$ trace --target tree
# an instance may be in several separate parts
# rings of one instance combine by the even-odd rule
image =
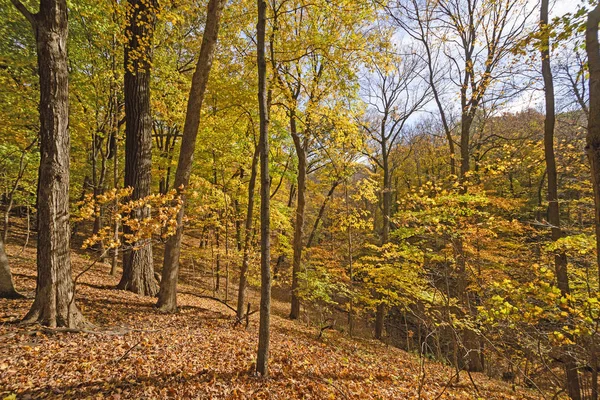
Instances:
[[[0,236],[0,298],[10,298],[12,299],[25,297],[17,292],[14,286],[7,256],[4,247],[4,243],[2,238]]]
[[[544,131],[544,152],[548,185],[548,219],[551,226],[552,241],[558,241],[563,235],[560,226],[560,211],[559,206],[557,172],[554,150],[555,104],[554,86],[550,60],[550,28],[548,24],[548,16],[549,0],[542,0],[540,15],[540,45],[542,72],[544,83],[545,110]],[[581,398],[577,366],[572,356],[566,353],[565,365],[566,369],[568,393],[571,398],[577,400]],[[556,275],[558,286],[563,296],[569,295],[570,291],[567,267],[567,258],[565,252],[558,252],[554,258]]]
[[[19,0],[11,0],[15,6],[30,23],[35,34],[38,59],[38,66],[40,93],[39,109],[40,113],[40,150],[41,156],[38,179],[37,199],[39,236],[37,246],[37,275],[35,300],[30,310],[24,318],[24,322],[31,323],[38,322],[45,326],[77,328],[87,324],[74,302],[74,287],[71,275],[69,210],[70,140],[68,126],[69,121],[67,43],[68,32],[67,5],[65,0],[41,0],[38,14],[31,14]]]
[[[174,236],[170,237],[166,243],[161,282],[157,306],[163,311],[174,312],[177,307],[177,284],[179,265],[179,260],[183,231],[183,223],[185,200],[185,190],[189,184],[197,135],[200,121],[200,113],[209,76],[218,36],[220,18],[225,2],[224,0],[210,0],[207,7],[207,17],[199,57],[193,77],[188,102],[181,147],[175,179],[175,187],[179,190],[184,202],[177,216],[177,230]]]
[[[586,141],[586,150],[591,168],[591,174],[594,193],[595,211],[595,231],[597,248],[600,249],[600,48],[598,40],[598,26],[600,23],[600,5],[595,5],[597,6],[588,13],[586,29],[586,50],[588,59],[589,77],[589,104],[588,123]],[[600,251],[597,251],[597,262],[599,285],[600,283]]]
[[[265,0],[258,0],[257,45],[258,87],[258,94],[260,129],[259,145],[260,151],[261,191],[261,291],[259,337],[256,368],[257,373],[264,377],[268,377],[269,346],[270,338],[271,284],[270,255],[270,188],[269,165],[269,106],[267,90],[266,62],[265,51],[266,21],[266,10],[267,6]]]
[[[398,163],[392,159],[392,153],[403,139],[405,125],[410,117],[422,108],[429,98],[429,90],[420,85],[420,76],[424,66],[417,57],[406,56],[400,61],[392,61],[390,65],[374,65],[375,74],[368,84],[367,102],[375,114],[375,120],[370,123],[363,124],[369,140],[373,145],[373,151],[368,153],[369,158],[380,168],[383,174],[382,191],[383,206],[382,211],[382,222],[381,245],[385,245],[389,242],[392,211],[392,177]],[[381,339],[383,335],[385,312],[385,304],[381,301],[377,307],[375,330],[375,339]]]
[[[158,5],[157,0],[128,0],[127,13],[126,42],[124,56],[124,70],[125,120],[125,170],[124,187],[133,187],[132,200],[141,199],[151,194],[151,171],[152,121],[150,107],[150,87],[152,48],[152,41]],[[158,292],[159,288],[154,276],[151,239],[146,239],[140,242],[132,243],[132,249],[123,255],[123,273],[117,288],[152,297]],[[145,208],[132,211],[138,219],[149,218],[150,209]],[[132,234],[131,229],[125,225],[124,230],[125,234]]]
[[[244,310],[246,298],[247,276],[249,265],[249,261],[251,241],[251,237],[253,221],[255,188],[257,172],[257,166],[260,156],[260,148],[256,146],[252,160],[250,178],[248,185],[248,201],[245,225],[245,232],[243,244],[242,266],[241,266],[238,291],[238,296],[236,313],[237,318],[241,320],[244,314]]]

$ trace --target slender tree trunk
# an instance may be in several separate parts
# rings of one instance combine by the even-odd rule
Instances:
[[[560,226],[560,213],[558,199],[558,188],[556,164],[554,150],[555,106],[555,99],[553,81],[550,60],[550,38],[548,29],[548,16],[549,0],[542,0],[540,16],[541,42],[542,75],[544,82],[545,108],[544,133],[544,150],[548,180],[548,220],[552,226],[551,230],[552,240],[556,241],[563,236]],[[568,350],[564,356],[567,380],[567,390],[570,397],[574,400],[582,399],[576,362]],[[569,294],[570,290],[567,269],[567,255],[563,252],[555,255],[555,270],[558,287],[563,296]]]
[[[320,222],[323,217],[324,212],[336,189],[340,182],[336,180],[332,185],[329,191],[320,208],[307,242],[306,248],[310,248],[312,245]]]
[[[471,126],[473,121],[473,117],[467,112],[463,112],[461,120],[461,135],[460,139],[461,143],[461,177],[463,181],[466,179],[466,176],[470,169],[470,156],[469,152],[470,132]]]
[[[588,15],[586,33],[586,50],[588,58],[589,74],[589,107],[586,150],[591,167],[591,173],[594,193],[595,205],[595,228],[597,249],[600,249],[600,49],[598,39],[598,26],[600,22],[600,5],[597,5]],[[597,250],[597,257],[598,279],[600,285],[600,250]]]
[[[347,243],[348,267],[348,271],[350,291],[352,297],[353,281],[353,254],[352,231],[352,225],[350,221],[350,208],[348,192],[348,184],[347,180],[344,184],[344,191],[346,207],[346,218],[348,219],[347,234]],[[348,326],[349,334],[352,338],[354,325],[353,316],[353,299],[354,298],[350,297],[349,305],[348,318]]]
[[[259,160],[260,152],[259,145],[255,149],[252,161],[250,179],[248,187],[248,201],[243,248],[243,258],[240,273],[237,306],[237,318],[241,320],[243,316],[246,300],[247,278],[247,273],[249,266],[249,259],[251,243],[251,235],[253,220],[254,198],[255,187],[257,172],[257,165]]]
[[[17,292],[14,286],[7,256],[5,252],[4,245],[2,238],[0,238],[0,298],[6,298],[13,299],[20,298],[25,297]]]
[[[192,78],[192,84],[189,95],[178,163],[175,179],[175,187],[179,190],[182,197],[183,204],[177,216],[177,229],[175,234],[168,239],[165,248],[161,283],[157,306],[164,312],[174,312],[177,308],[177,285],[180,253],[183,231],[183,221],[185,201],[185,190],[188,186],[192,168],[196,142],[200,121],[200,114],[218,37],[220,17],[226,0],[210,0],[207,7],[207,19],[196,69]]]
[[[125,118],[126,123],[125,146],[125,173],[124,186],[133,188],[132,199],[137,200],[151,195],[152,121],[150,107],[150,76],[152,52],[152,40],[156,16],[157,0],[128,0],[128,24],[126,32],[128,43],[125,47],[124,70]],[[151,237],[131,244],[132,249],[123,254],[123,274],[117,288],[143,295],[154,296],[159,290],[154,274]],[[149,218],[150,210],[145,207],[133,211],[133,216],[138,219]],[[127,225],[123,227],[125,235],[133,233]]]
[[[297,132],[295,113],[293,109],[290,113],[290,129],[298,159],[297,196],[297,201],[294,226],[293,249],[291,303],[290,319],[298,319],[300,314],[299,279],[299,275],[301,267],[303,244],[303,236],[305,212],[306,201],[305,197],[306,191],[307,162],[305,148],[300,137]]]
[[[45,326],[77,328],[87,324],[74,302],[74,288],[71,275],[69,209],[70,141],[68,129],[68,75],[67,52],[68,25],[66,0],[40,0],[40,12],[32,16],[18,0],[13,0],[13,4],[22,12],[32,25],[36,38],[40,92],[40,149],[41,155],[37,193],[38,225],[39,236],[37,246],[37,267],[36,296],[30,310],[24,318],[24,322],[38,322]]]
[[[389,242],[392,197],[391,176],[389,164],[389,160],[387,154],[389,151],[384,140],[382,144],[383,162],[383,195],[383,211],[382,215],[383,221],[382,237],[381,240],[383,246]],[[379,340],[383,338],[385,323],[385,319],[387,312],[387,308],[384,302],[380,298],[380,303],[377,305],[375,325],[375,338]]]
[[[25,157],[28,152],[38,140],[36,139],[26,148],[22,150],[20,159],[19,164],[19,170],[16,178],[11,189],[8,194],[8,204],[5,211],[4,220],[4,228],[2,238],[5,243],[8,237],[10,214],[13,206],[14,200],[14,195],[23,176],[27,165],[25,161]]]
[[[258,0],[257,45],[258,83],[258,94],[260,125],[260,138],[259,142],[260,152],[261,186],[261,292],[259,338],[256,369],[257,373],[264,377],[268,377],[269,346],[270,338],[271,281],[270,260],[270,187],[269,164],[269,138],[268,134],[269,124],[269,105],[267,91],[265,48],[266,14],[267,5],[265,0]]]

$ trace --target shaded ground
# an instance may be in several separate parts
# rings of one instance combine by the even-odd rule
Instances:
[[[153,307],[155,299],[112,289],[119,280],[108,275],[109,266],[100,264],[83,276],[77,287],[77,304],[100,333],[59,333],[43,331],[34,326],[23,327],[14,323],[25,314],[31,304],[35,287],[35,250],[27,249],[19,257],[20,247],[7,246],[17,288],[32,298],[24,300],[0,300],[0,399],[15,393],[18,399],[46,398],[179,399],[289,399],[293,398],[322,399],[537,399],[540,395],[529,391],[512,391],[511,387],[474,373],[475,386],[465,373],[459,384],[449,383],[454,372],[451,368],[428,361],[423,366],[415,356],[375,341],[351,339],[336,331],[326,331],[323,338],[317,340],[317,332],[303,323],[289,321],[282,317],[288,306],[275,302],[272,324],[270,379],[264,380],[252,375],[257,343],[258,314],[253,315],[248,329],[234,325],[233,313],[226,307],[214,301],[183,294],[178,298],[182,311],[175,315],[160,314]],[[73,253],[75,274],[90,264],[84,256]],[[201,293],[201,288],[181,284],[181,292]]]

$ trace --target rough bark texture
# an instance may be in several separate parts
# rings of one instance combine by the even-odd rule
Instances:
[[[209,76],[213,61],[214,52],[217,42],[220,18],[226,0],[210,0],[207,7],[207,19],[196,69],[192,78],[192,84],[189,95],[182,139],[175,180],[175,187],[179,190],[188,186],[192,168],[196,142],[200,121],[200,113]],[[184,202],[177,216],[177,229],[175,234],[168,239],[165,248],[162,275],[157,305],[162,311],[173,312],[177,310],[177,285],[180,253],[183,231],[183,221],[185,201],[185,192],[180,192]]]
[[[297,200],[295,216],[293,244],[292,282],[291,295],[291,304],[290,319],[298,319],[300,314],[300,299],[298,294],[299,286],[299,275],[301,267],[302,257],[304,224],[306,201],[305,197],[306,191],[307,161],[305,147],[297,131],[295,114],[292,109],[290,112],[290,129],[298,159],[297,196]]]
[[[152,50],[152,39],[155,20],[155,10],[157,5],[155,0],[128,0],[128,24],[126,34],[129,41],[125,47],[124,66],[124,85],[126,136],[125,145],[125,170],[124,187],[133,187],[132,200],[141,199],[151,194],[152,121],[150,109],[150,74]],[[123,253],[123,273],[117,288],[152,297],[158,292],[158,285],[154,277],[154,272],[151,239],[146,239],[132,244],[132,249]],[[148,208],[133,211],[135,218],[142,219],[150,216]],[[132,234],[131,229],[124,225],[123,230],[125,234]]]
[[[239,281],[236,317],[241,320],[244,314],[244,309],[246,300],[247,278],[247,273],[249,266],[249,260],[252,228],[253,220],[254,196],[257,172],[257,166],[260,154],[260,149],[257,145],[252,161],[250,179],[248,187],[248,201],[243,248],[243,256]]]
[[[266,11],[267,6],[265,0],[258,0],[257,44],[258,84],[258,94],[260,125],[260,138],[259,142],[260,150],[261,188],[261,291],[259,337],[256,368],[257,373],[264,377],[268,377],[269,346],[270,338],[271,279],[270,262],[270,191],[269,156],[269,139],[268,135],[269,123],[269,106],[267,98],[266,66],[265,51]]]
[[[74,301],[74,289],[71,275],[69,209],[69,173],[70,141],[68,129],[68,86],[67,41],[68,32],[67,5],[65,0],[41,0],[39,14],[31,15],[22,4],[13,0],[13,4],[22,12],[32,25],[35,31],[38,60],[38,68],[40,87],[40,149],[41,155],[37,193],[38,220],[37,267],[36,294],[34,302],[23,322],[38,322],[45,326],[77,328],[86,324]]]
[[[10,299],[21,298],[24,296],[17,292],[14,286],[7,256],[5,252],[3,240],[0,237],[0,298],[8,298]]]

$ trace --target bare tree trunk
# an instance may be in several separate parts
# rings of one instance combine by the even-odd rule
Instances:
[[[597,5],[588,15],[586,33],[586,50],[588,58],[589,74],[589,110],[586,142],[587,140],[586,150],[591,167],[591,173],[594,193],[595,205],[595,228],[597,249],[600,249],[600,49],[598,41],[598,26],[600,22],[600,5]],[[600,283],[600,251],[597,251],[597,262],[599,285]]]
[[[157,0],[128,0],[128,24],[126,34],[129,43],[125,46],[124,70],[125,118],[126,122],[125,159],[125,173],[124,186],[133,188],[132,199],[136,200],[149,196],[151,192],[151,175],[152,121],[150,107],[150,75],[152,52],[152,39],[156,16]],[[132,249],[125,252],[123,256],[123,274],[117,288],[143,295],[154,296],[158,291],[158,285],[154,276],[154,272],[151,239],[146,239],[131,244]],[[134,218],[143,219],[151,216],[148,208],[133,210]],[[133,233],[127,225],[123,227],[125,235]]]
[[[192,167],[197,135],[200,122],[200,113],[211,68],[218,36],[220,17],[226,0],[210,0],[207,7],[207,18],[198,60],[192,80],[192,84],[189,95],[178,163],[175,179],[175,187],[185,190],[189,183]],[[174,312],[177,308],[177,285],[180,254],[183,231],[183,222],[185,199],[185,192],[179,191],[182,198],[183,204],[177,216],[177,229],[175,234],[168,239],[165,248],[161,283],[157,306],[164,312]]]
[[[68,21],[66,0],[40,0],[40,12],[33,15],[17,0],[12,2],[30,22],[35,32],[37,49],[40,90],[40,149],[41,155],[37,193],[38,220],[37,267],[36,296],[30,310],[24,318],[24,322],[31,323],[38,322],[44,326],[77,328],[85,325],[85,320],[74,302],[74,288],[71,275],[69,209],[70,141],[68,129],[68,76],[67,53]]]
[[[297,196],[297,201],[294,228],[292,273],[291,304],[290,319],[298,319],[300,314],[300,299],[298,294],[299,286],[299,275],[301,267],[303,244],[303,235],[306,201],[305,197],[306,189],[307,161],[305,147],[300,137],[297,132],[295,112],[291,109],[290,114],[290,129],[298,159]]]
[[[383,168],[383,206],[382,220],[383,225],[381,242],[383,246],[389,242],[389,241],[392,195],[391,180],[391,175],[388,156],[389,152],[385,139],[382,142]],[[375,324],[375,338],[379,340],[383,338],[385,323],[385,319],[387,312],[387,308],[384,302],[380,298],[380,302],[377,306]]]
[[[265,0],[258,0],[257,45],[258,83],[258,94],[260,125],[260,140],[259,138],[261,177],[261,292],[259,338],[256,369],[257,373],[264,377],[268,377],[269,346],[270,338],[271,284],[270,257],[270,187],[269,164],[269,138],[268,134],[269,124],[269,104],[267,90],[265,48],[266,14],[267,5]]]
[[[468,112],[463,112],[461,123],[461,135],[460,139],[461,143],[461,167],[460,169],[462,181],[466,180],[466,176],[470,169],[470,160],[469,158],[470,154],[469,149],[470,135],[470,131],[473,120],[473,118]]]
[[[12,209],[14,201],[14,194],[17,189],[20,182],[24,174],[27,164],[25,161],[25,157],[28,152],[33,146],[37,141],[37,137],[31,144],[21,151],[21,156],[19,162],[19,169],[17,177],[14,182],[12,187],[8,194],[8,204],[5,211],[4,220],[4,228],[2,238],[5,243],[8,237],[9,225],[10,213]]]
[[[242,264],[240,272],[237,307],[237,318],[241,320],[243,316],[246,299],[247,277],[247,273],[249,266],[249,260],[251,240],[251,235],[253,219],[254,199],[255,186],[257,173],[257,165],[259,160],[260,152],[259,145],[255,149],[252,161],[250,179],[248,187],[248,201],[243,249],[243,255]]]
[[[10,299],[23,298],[24,296],[17,292],[14,286],[10,269],[7,256],[5,252],[4,245],[2,238],[0,238],[0,298],[8,298]]]
[[[307,242],[306,248],[310,248],[312,245],[320,222],[323,217],[324,212],[336,189],[340,182],[336,180],[332,185],[329,191],[320,208]]]
[[[560,213],[558,199],[558,188],[556,164],[554,150],[555,104],[553,79],[550,62],[550,37],[547,29],[549,0],[541,0],[540,27],[542,33],[540,42],[541,48],[542,74],[544,82],[545,108],[544,133],[544,150],[548,180],[548,220],[552,226],[551,233],[553,242],[559,239],[563,236],[560,226]],[[567,380],[567,390],[570,397],[575,400],[580,400],[581,394],[577,366],[574,358],[567,351],[565,355],[565,364]],[[570,290],[567,269],[567,258],[565,253],[555,254],[555,270],[558,287],[563,296],[569,294]]]

